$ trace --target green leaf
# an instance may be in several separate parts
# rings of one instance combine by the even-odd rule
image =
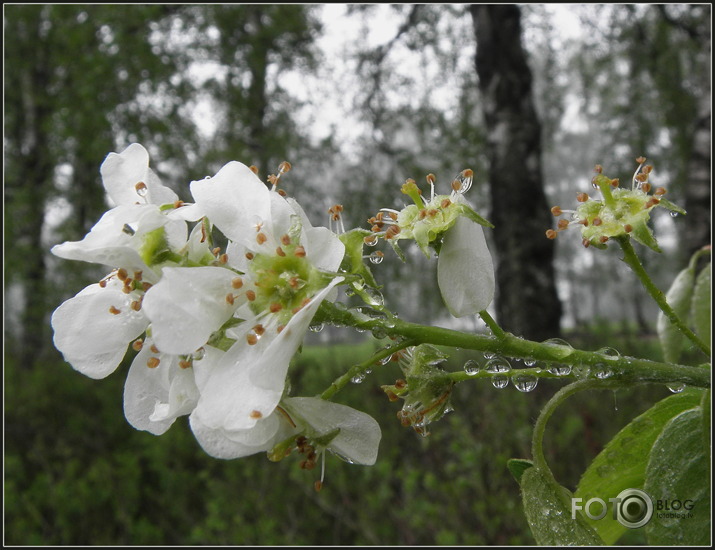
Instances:
[[[688,314],[694,290],[695,276],[694,267],[688,266],[677,275],[666,295],[666,299],[668,303],[679,317],[684,320]],[[684,335],[661,311],[658,316],[657,330],[665,362],[676,363],[680,357]]]
[[[633,229],[630,235],[638,242],[650,248],[656,252],[660,253],[662,252],[650,228],[647,224],[645,220],[632,225]]]
[[[702,394],[700,390],[689,389],[661,400],[626,426],[607,444],[603,450],[592,462],[582,476],[574,496],[582,498],[585,502],[592,498],[600,498],[606,502],[611,498],[615,498],[622,491],[629,488],[642,489],[645,481],[647,462],[651,448],[667,422],[675,416],[699,404]],[[602,520],[586,519],[607,544],[614,544],[623,534],[627,528],[613,518],[612,514],[607,514]]]
[[[710,501],[710,464],[708,446],[704,445],[703,432],[703,408],[697,407],[686,411],[673,418],[666,426],[653,447],[648,464],[644,489],[655,502],[664,502],[666,506],[656,506],[652,517],[646,528],[646,534],[650,545],[710,545],[711,512]],[[682,517],[675,517],[675,500],[688,504],[692,503],[692,508],[688,510],[681,507],[676,513]]]
[[[686,215],[686,211],[681,207],[673,203],[668,200],[661,197],[658,205],[664,207],[672,212],[678,213],[679,214]]]
[[[554,482],[550,482],[537,468],[533,467],[523,471],[521,477],[521,485],[524,509],[527,520],[537,544],[550,546],[579,545],[604,545],[603,541],[598,535],[588,524],[580,511],[576,511],[575,520],[571,513],[571,495],[568,490]]]
[[[710,347],[711,339],[711,262],[702,270],[697,277],[693,294],[692,299],[691,311],[696,332],[705,343]]]
[[[525,459],[509,459],[507,463],[507,467],[518,483],[520,483],[522,476],[525,471],[533,466],[533,462],[529,460]]]

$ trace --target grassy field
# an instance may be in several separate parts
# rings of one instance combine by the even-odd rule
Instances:
[[[21,369],[7,356],[5,368],[5,543],[11,545],[432,545],[521,545],[534,543],[523,516],[518,486],[505,467],[511,457],[530,457],[531,428],[540,408],[563,383],[543,382],[532,393],[522,394],[510,386],[500,391],[483,382],[464,383],[454,389],[453,412],[431,427],[431,435],[424,438],[401,426],[396,417],[399,403],[390,403],[378,386],[402,376],[394,363],[377,367],[363,383],[345,388],[334,400],[370,413],[384,431],[378,461],[373,467],[354,466],[328,456],[324,489],[318,494],[312,487],[320,473],[300,470],[294,457],[272,464],[262,454],[235,461],[214,460],[202,452],[183,417],[161,438],[132,429],[122,415],[122,392],[128,361],[108,379],[96,382],[79,375],[55,355],[29,369]],[[546,439],[548,458],[558,480],[573,489],[582,471],[607,440],[637,414],[668,393],[663,387],[645,386],[621,393],[597,392],[566,403],[551,421]],[[353,363],[366,359],[377,344],[368,341],[354,345],[306,346],[290,371],[293,394],[311,395],[319,392]],[[600,331],[574,343],[588,350],[608,344],[627,354],[658,354],[653,340]],[[446,368],[456,371],[474,354],[454,352]]]

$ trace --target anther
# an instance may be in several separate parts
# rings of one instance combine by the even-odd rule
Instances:
[[[601,165],[599,164],[597,164],[594,168],[594,172],[598,174],[601,174],[603,169]]]
[[[441,208],[445,209],[449,207],[451,204],[451,203],[450,199],[443,199],[441,203]]]
[[[602,220],[600,218],[596,217],[592,220],[591,224],[595,226],[599,226],[602,224]]]
[[[306,256],[306,252],[303,246],[299,246],[295,249],[294,254],[295,256],[301,258],[305,257]]]
[[[98,282],[100,288],[106,288],[107,284],[107,280],[105,279],[103,279]]]
[[[250,252],[247,252],[245,255],[246,259],[250,260],[249,261],[254,259],[254,254]]]
[[[565,219],[560,219],[557,223],[557,227],[561,230],[566,229],[569,225],[569,221]]]
[[[599,238],[600,243],[604,244],[605,243],[609,240],[609,237],[604,235]]]
[[[637,181],[642,182],[646,182],[648,179],[648,174],[644,173],[641,173],[637,175],[636,174],[635,178]]]
[[[316,492],[320,492],[323,486],[323,482],[319,480],[316,480],[314,484],[314,489]]]
[[[290,245],[291,244],[291,240],[289,236],[290,235],[284,234],[280,239],[282,244],[286,246]]]
[[[578,202],[586,202],[589,200],[589,196],[588,194],[584,192],[581,192],[577,194],[576,198]]]
[[[141,302],[139,301],[132,301],[131,304],[131,309],[135,311],[139,311],[141,308]]]
[[[132,348],[137,352],[141,350],[143,346],[143,340],[140,338],[139,338],[132,343]]]
[[[395,382],[394,386],[398,389],[401,389],[407,386],[407,382],[403,379],[397,379]]]
[[[256,324],[258,325],[254,326],[252,330],[257,334],[255,335],[261,336],[265,333],[265,329],[263,325],[261,324]]]
[[[458,180],[454,180],[451,184],[451,187],[453,191],[458,192],[460,191],[462,187],[462,183]]]
[[[145,196],[147,192],[147,185],[143,182],[141,181],[135,184],[135,189],[137,193],[141,196]]]
[[[638,164],[642,164],[646,162],[647,159],[645,157],[641,156],[635,159],[635,160]]]
[[[220,252],[221,248],[220,247],[216,247],[212,250],[212,254],[215,256],[217,256]]]
[[[552,215],[557,216],[558,216],[562,215],[563,211],[562,210],[559,206],[555,206],[551,208],[551,211]]]
[[[254,419],[259,419],[263,417],[263,415],[260,411],[254,410],[250,412],[250,417]]]
[[[134,271],[134,280],[139,281],[143,280],[142,279],[142,273],[144,273],[140,270],[141,271]]]
[[[173,205],[175,209],[182,207],[185,203],[181,200],[176,200]]]
[[[255,334],[249,333],[246,337],[247,343],[250,345],[254,345],[258,342],[258,338]]]
[[[286,173],[290,171],[292,167],[290,163],[288,161],[284,161],[280,163],[279,168],[279,172],[282,173]]]
[[[151,283],[147,282],[142,282],[142,288],[144,292],[148,291],[153,285]]]
[[[147,363],[147,367],[152,368],[156,368],[160,363],[160,359],[156,357],[152,357],[148,359]]]
[[[260,245],[264,244],[267,240],[267,236],[263,233],[262,232],[257,234],[256,239],[257,243]]]
[[[235,298],[233,294],[232,293],[228,293],[225,298],[226,302],[231,305],[234,305]]]
[[[179,367],[182,369],[187,369],[192,367],[192,361],[190,360],[180,360],[179,363]]]
[[[589,240],[584,238],[582,241],[582,245],[586,248],[588,248],[590,246],[590,242]]]
[[[277,192],[281,197],[287,197],[287,193],[283,190],[282,189],[278,189]]]
[[[365,243],[369,245],[373,245],[377,243],[378,238],[375,236],[367,236],[363,238],[364,243]]]
[[[624,225],[624,231],[627,233],[629,233],[633,231],[633,227],[629,224],[625,224],[627,225]]]
[[[160,352],[156,346],[155,344],[152,344],[150,348],[151,352],[156,354],[160,353]]]
[[[613,188],[614,186],[614,188],[619,186],[620,182],[618,178],[614,178],[616,179],[612,179],[610,183]]]
[[[248,290],[245,295],[248,301],[253,301],[256,299],[256,295],[254,291],[250,290]]]
[[[557,236],[557,232],[556,231],[552,229],[548,229],[545,233],[547,238],[554,240]]]
[[[285,257],[286,255],[284,251],[281,247],[277,247],[276,250],[276,254],[281,257]]]
[[[220,255],[219,258],[219,262],[222,264],[226,264],[228,261],[228,255],[225,253]]]
[[[272,313],[276,313],[282,310],[283,306],[279,303],[274,303],[269,306],[269,311]]]
[[[123,268],[120,268],[117,272],[117,278],[122,281],[124,281],[127,279],[128,275],[127,271]]]
[[[667,191],[666,190],[665,188],[661,187],[657,187],[654,191],[654,195],[659,196],[665,195]]]
[[[251,165],[250,167],[249,165],[249,171],[250,169],[253,173],[257,175],[258,173],[258,169],[255,165]]]
[[[650,208],[658,204],[659,204],[660,200],[654,197],[650,199],[649,199],[645,206],[646,209]]]
[[[645,193],[649,193],[652,187],[650,183],[643,183],[641,186],[641,190]]]
[[[244,284],[242,279],[239,277],[237,277],[232,280],[232,287],[235,289],[240,289],[243,285]]]
[[[109,311],[111,314],[116,315],[121,313],[121,310],[120,310],[114,306],[110,306]]]
[[[653,166],[652,165],[648,165],[644,167],[643,167],[642,171],[646,174],[648,174],[653,170]]]

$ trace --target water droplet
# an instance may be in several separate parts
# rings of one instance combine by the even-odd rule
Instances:
[[[348,287],[344,289],[344,291],[346,296],[350,297],[355,295],[355,291],[351,288]]]
[[[495,388],[499,389],[503,389],[508,385],[509,381],[509,377],[502,374],[499,374],[492,377],[492,384]]]
[[[198,361],[202,360],[205,354],[205,349],[201,346],[193,355],[193,360]]]
[[[670,216],[674,218],[678,216],[678,212],[674,211],[670,211]]]
[[[615,349],[611,347],[604,347],[597,350],[597,353],[599,353],[606,356],[611,359],[616,359],[620,357],[620,353]]]
[[[366,297],[369,304],[375,306],[384,306],[384,298],[380,291],[371,287],[367,287],[365,290]]]
[[[614,373],[607,365],[600,363],[596,365],[594,365],[593,372],[596,377],[600,379],[605,379],[610,377]]]
[[[551,364],[546,371],[557,376],[566,376],[570,374],[572,369],[570,365],[560,364]]]
[[[496,357],[488,361],[485,366],[486,371],[491,374],[501,374],[509,372],[511,368],[509,361],[502,357]]]
[[[517,390],[523,392],[530,392],[534,390],[537,386],[538,382],[538,378],[533,375],[516,375],[513,379],[513,383]]]
[[[569,343],[562,339],[557,338],[553,338],[544,341],[541,343],[552,348],[554,354],[559,358],[565,358],[573,353],[573,347]]]
[[[476,360],[468,360],[464,366],[464,370],[466,374],[471,376],[475,375],[479,372],[481,368],[479,364]]]
[[[588,377],[590,373],[590,366],[583,364],[579,364],[573,367],[573,373],[577,378],[584,379]]]
[[[678,393],[682,392],[685,388],[685,383],[674,382],[672,383],[668,383],[667,386],[669,390],[673,393]]]
[[[387,334],[384,328],[378,326],[373,328],[372,331],[373,336],[377,339],[381,339],[386,338]]]
[[[385,256],[381,253],[375,252],[369,256],[370,262],[374,264],[379,264],[383,261],[384,257]]]
[[[372,247],[377,245],[379,240],[376,236],[374,239],[364,241],[367,245]]]
[[[320,332],[323,330],[324,326],[323,322],[319,324],[313,324],[309,326],[309,329],[313,332]]]
[[[380,365],[385,365],[391,361],[392,355],[389,355],[383,358],[384,359],[379,360]]]
[[[359,373],[357,374],[351,378],[351,382],[354,384],[359,384],[363,382],[365,378],[365,374],[363,373]]]
[[[489,360],[494,359],[497,355],[497,354],[490,352],[485,352],[484,355],[485,359]]]
[[[527,367],[533,367],[537,364],[537,360],[536,360],[532,358],[526,358],[522,360]]]

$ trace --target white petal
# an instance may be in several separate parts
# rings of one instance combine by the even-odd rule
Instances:
[[[130,305],[133,298],[121,291],[118,285],[111,283],[102,289],[98,284],[91,285],[58,307],[52,315],[51,322],[54,332],[54,345],[75,369],[94,379],[104,378],[115,370],[124,356],[129,343],[143,333],[149,323],[143,313],[132,310]],[[110,306],[120,310],[119,315],[110,313]]]
[[[299,397],[285,399],[284,404],[289,413],[294,411],[296,416],[301,418],[320,434],[326,434],[339,427],[340,431],[327,448],[348,462],[366,465],[372,465],[376,461],[381,434],[380,426],[371,416],[350,407],[323,400],[319,398]]]
[[[338,269],[343,259],[345,251],[345,246],[335,233],[324,227],[310,227],[305,230],[306,241],[304,245],[307,257],[315,267],[321,270],[329,272],[336,272]]]
[[[193,409],[198,399],[198,390],[194,381],[192,369],[181,369],[178,364],[179,358],[168,354],[159,354],[160,364],[153,369],[147,366],[148,359],[155,355],[150,351],[151,339],[146,340],[142,349],[135,358],[130,368],[124,388],[124,412],[129,423],[138,430],[144,430],[156,435],[160,435],[168,430],[178,416],[189,414]]]
[[[438,260],[438,284],[443,298],[450,313],[456,317],[461,317],[485,310],[492,300],[495,292],[495,282],[493,262],[486,243],[482,226],[464,217],[459,217],[454,226],[446,232]]]
[[[117,205],[129,205],[146,200],[151,203],[156,204],[171,203],[177,200],[178,196],[170,189],[162,185],[157,177],[149,167],[149,155],[145,148],[139,144],[130,144],[122,153],[110,153],[101,166],[100,170],[105,188],[113,202]],[[142,181],[146,186],[147,192],[144,198],[138,194],[135,185]]]
[[[270,220],[270,191],[246,165],[234,161],[225,165],[214,177],[192,182],[190,188],[195,201],[213,224],[229,239],[247,246],[255,245],[256,224]]]
[[[152,324],[152,336],[161,352],[176,354],[188,354],[203,346],[214,331],[218,330],[230,317],[242,301],[238,297],[233,305],[226,301],[227,294],[233,291],[231,284],[236,275],[230,270],[222,267],[205,266],[180,268],[170,267],[163,268],[161,280],[146,292],[142,308]]]

